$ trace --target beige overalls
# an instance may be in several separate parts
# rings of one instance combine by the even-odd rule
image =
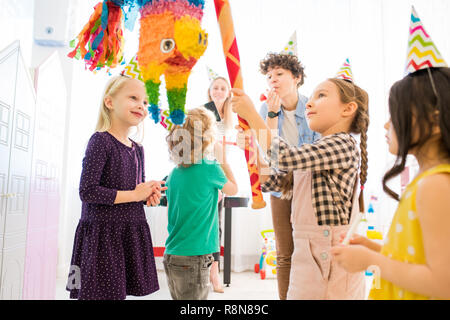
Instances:
[[[349,225],[335,226],[318,225],[316,216],[313,209],[311,187],[312,175],[310,171],[295,170],[294,175],[294,184],[291,221],[293,230],[294,251],[292,257],[289,288],[286,299],[364,299],[365,287],[364,272],[350,274],[343,269],[332,259],[330,251],[331,247],[339,244],[340,234],[348,231]],[[359,209],[357,188],[358,182],[355,185],[350,225]]]

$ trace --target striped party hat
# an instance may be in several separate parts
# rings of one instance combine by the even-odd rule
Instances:
[[[419,70],[434,67],[447,67],[447,64],[429,35],[425,30],[421,21],[416,12],[414,7],[412,7],[408,44],[407,59],[405,74],[409,74]]]
[[[354,81],[350,63],[348,57],[344,62],[342,66],[336,75],[335,78],[346,80],[352,82]]]
[[[137,80],[143,81],[143,79],[141,75],[137,60],[137,56],[135,55],[125,67],[123,71],[121,73],[122,75],[130,77],[134,79],[139,79]]]

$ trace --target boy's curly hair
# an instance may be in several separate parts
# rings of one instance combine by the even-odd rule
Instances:
[[[214,114],[202,106],[187,111],[185,121],[183,125],[174,125],[166,137],[166,141],[168,145],[171,160],[175,162],[177,166],[181,166],[186,168],[201,162],[204,157],[209,155],[207,151],[208,148],[215,143],[216,131],[216,123]]]
[[[303,85],[305,76],[304,71],[304,67],[301,63],[296,55],[294,55],[283,53],[277,53],[270,52],[266,56],[260,63],[260,72],[265,76],[269,71],[271,69],[279,67],[288,70],[292,73],[295,78],[301,77],[301,81],[296,85],[299,87]]]

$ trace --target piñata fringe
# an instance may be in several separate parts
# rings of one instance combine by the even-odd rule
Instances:
[[[105,1],[102,3],[98,3],[94,8],[94,12],[91,16],[88,23],[84,27],[77,37],[78,43],[73,51],[67,55],[71,58],[80,58],[84,59],[86,66],[91,71],[105,67],[114,68],[123,61],[123,15],[121,7],[117,5],[112,1]]]

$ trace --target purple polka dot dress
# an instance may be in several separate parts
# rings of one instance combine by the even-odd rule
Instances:
[[[73,266],[79,267],[80,285],[72,285],[72,281],[77,276],[73,273],[69,275],[69,281],[66,288],[70,293],[70,298],[75,299],[104,300],[125,299],[126,295],[143,296],[158,291],[159,287],[153,251],[152,241],[150,231],[145,215],[144,202],[134,202],[119,204],[113,204],[118,190],[134,190],[137,184],[145,181],[143,147],[132,141],[132,147],[126,146],[107,132],[95,132],[89,140],[84,159],[79,191],[82,202],[82,209],[81,218],[76,230],[71,264],[74,271]]]

